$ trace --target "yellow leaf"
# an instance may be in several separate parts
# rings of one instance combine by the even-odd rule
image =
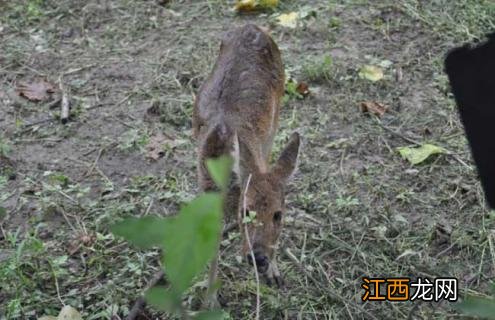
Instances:
[[[446,152],[446,150],[442,148],[435,145],[429,144],[424,144],[417,148],[403,147],[397,149],[403,158],[407,159],[411,164],[415,165],[420,163],[424,161],[432,155]]]
[[[241,12],[246,12],[253,11],[259,9],[270,9],[275,8],[278,4],[279,0],[238,0],[234,8],[236,11]]]
[[[298,17],[298,13],[296,12],[292,12],[288,13],[282,14],[277,17],[278,23],[280,25],[289,28],[296,28],[297,24]]]
[[[241,0],[237,2],[234,8],[237,11],[251,11],[255,10],[256,4],[256,0]]]
[[[278,6],[279,1],[277,0],[259,0],[259,3],[260,7],[267,8],[276,8],[274,7]]]
[[[378,81],[383,78],[384,74],[383,75],[383,70],[379,67],[371,65],[365,65],[360,69],[359,73],[359,77],[365,79],[375,82]]]

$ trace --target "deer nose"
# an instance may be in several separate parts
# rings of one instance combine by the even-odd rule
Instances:
[[[264,254],[258,251],[254,251],[254,259],[256,264],[257,270],[261,273],[265,273],[267,270],[269,265],[269,261],[268,257]],[[252,265],[253,264],[252,257],[251,253],[248,253],[246,258],[248,262]]]

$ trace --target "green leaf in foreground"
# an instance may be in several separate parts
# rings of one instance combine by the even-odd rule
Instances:
[[[224,320],[231,319],[229,315],[223,311],[219,310],[214,310],[216,311],[207,311],[201,312],[193,316],[192,319],[197,320]]]
[[[490,299],[478,297],[468,297],[456,307],[465,314],[471,316],[476,316],[481,317],[485,319],[495,319],[495,299]]]
[[[175,218],[164,218],[148,216],[141,218],[129,218],[117,223],[111,227],[111,232],[124,238],[131,243],[141,248],[150,248],[154,246],[163,246],[163,244],[166,234],[168,234],[172,223]]]
[[[419,147],[415,148],[405,147],[401,147],[397,149],[403,158],[408,160],[413,165],[419,164],[426,160],[429,156],[436,154],[444,153],[447,151],[440,147],[430,144],[424,144]]]
[[[180,295],[162,286],[156,286],[146,291],[145,296],[146,301],[151,305],[157,309],[163,311],[167,311],[173,313],[177,312],[179,308],[181,301]]]
[[[193,200],[188,204],[182,208],[179,214],[166,234],[164,241],[165,254],[163,258],[163,263],[167,276],[171,283],[174,290],[181,293],[186,290],[191,283],[194,277],[204,270],[208,262],[213,256],[217,249],[221,230],[222,208],[222,196],[217,193],[206,193]]]
[[[232,157],[228,156],[222,156],[216,159],[207,159],[206,164],[209,172],[212,178],[218,186],[222,189],[226,189],[228,185],[231,171],[232,169],[233,161]]]

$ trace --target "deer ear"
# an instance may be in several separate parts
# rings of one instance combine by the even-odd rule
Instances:
[[[296,167],[300,146],[300,135],[296,132],[291,135],[291,136],[287,145],[282,152],[273,169],[272,168],[272,173],[281,181],[285,183],[293,173]]]

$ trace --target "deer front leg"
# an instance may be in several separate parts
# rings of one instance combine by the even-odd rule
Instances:
[[[280,274],[277,263],[276,258],[277,257],[273,257],[272,261],[270,262],[269,267],[266,273],[265,274],[266,281],[269,286],[273,285],[274,283],[278,288],[282,288],[284,287],[284,283],[283,279]]]

